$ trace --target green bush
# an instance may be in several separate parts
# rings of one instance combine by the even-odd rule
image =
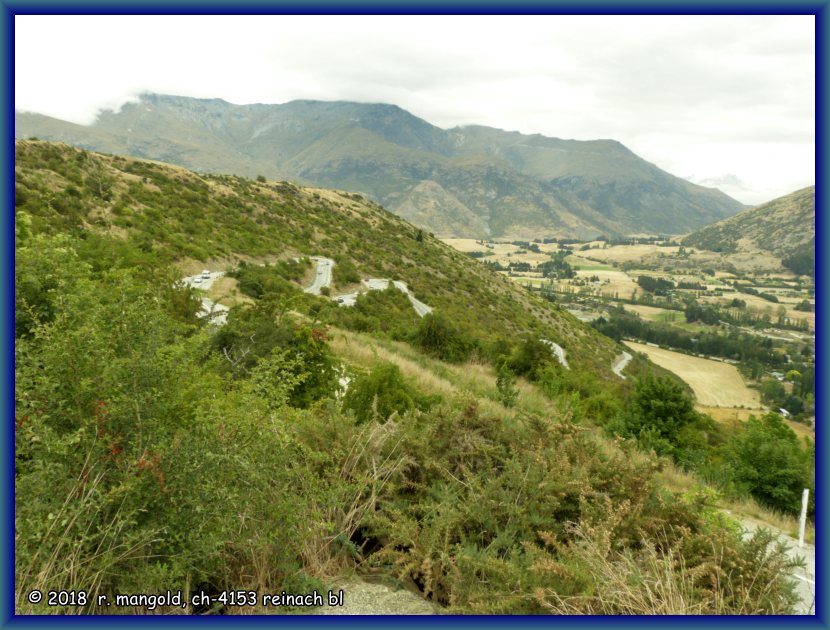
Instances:
[[[738,488],[771,508],[790,514],[796,514],[800,511],[802,490],[808,487],[812,499],[814,484],[813,474],[815,457],[815,447],[813,442],[802,446],[793,430],[789,428],[778,414],[770,413],[760,418],[750,417],[744,428],[736,433],[724,447],[725,460],[729,471],[728,475]],[[815,503],[810,502],[811,514]]]
[[[389,363],[380,363],[367,374],[358,377],[351,383],[343,401],[343,410],[352,411],[359,422],[367,422],[371,420],[385,421],[394,413],[401,415],[414,409],[426,410],[437,401],[437,397],[423,395],[405,381],[397,365]]]
[[[452,323],[447,316],[439,312],[431,312],[422,317],[414,336],[414,343],[427,353],[445,361],[456,362],[462,361],[468,358],[473,347],[472,343],[460,328]]]

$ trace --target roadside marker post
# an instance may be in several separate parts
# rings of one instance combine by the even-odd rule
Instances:
[[[809,490],[805,488],[802,494],[802,503],[799,526],[799,548],[803,548],[805,531],[806,519],[808,502]]]

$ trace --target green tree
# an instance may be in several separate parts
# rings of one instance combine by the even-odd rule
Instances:
[[[446,361],[461,361],[467,358],[471,349],[471,345],[467,340],[461,330],[449,320],[446,316],[439,312],[432,312],[424,316],[420,321],[414,336],[415,344],[429,354]]]
[[[688,466],[701,459],[701,451],[705,451],[707,446],[705,430],[711,431],[715,428],[694,409],[693,402],[682,386],[672,379],[665,377],[655,377],[650,373],[638,382],[628,409],[623,414],[621,421],[610,425],[613,430],[628,436],[635,437],[645,449],[653,449],[656,453],[673,457],[677,461]]]
[[[803,488],[814,489],[813,475],[815,452],[814,442],[808,442],[805,447],[800,444],[796,435],[778,414],[770,413],[759,419],[750,416],[745,428],[732,438],[725,447],[726,461],[730,462],[733,480],[739,489],[750,494],[758,500],[775,509],[794,514],[799,511]]]
[[[508,362],[508,366],[515,374],[528,377],[535,380],[547,366],[553,364],[555,360],[550,346],[537,337],[533,336],[527,336],[522,342],[513,352]]]

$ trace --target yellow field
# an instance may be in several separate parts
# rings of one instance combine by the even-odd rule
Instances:
[[[651,244],[640,244],[638,245],[626,245],[612,246],[604,249],[600,247],[581,251],[579,253],[590,258],[610,262],[633,262],[642,260],[648,257],[655,257],[662,253],[666,255],[675,255],[679,249],[677,246],[661,247]]]
[[[666,309],[644,305],[639,305],[623,304],[624,310],[640,315],[642,318],[650,320],[657,320],[659,316],[671,313],[675,314],[678,321],[685,321],[685,317],[683,313]]]
[[[484,245],[474,239],[459,239],[447,238],[441,240],[446,244],[463,253],[478,251],[492,252],[494,254],[480,260],[494,262],[506,266],[510,262],[526,262],[532,265],[536,265],[550,260],[550,253],[558,251],[559,247],[557,243],[537,244],[542,253],[526,252],[521,254],[515,253],[521,250],[519,246],[509,243],[488,242]]]
[[[762,409],[758,392],[747,387],[740,374],[734,366],[726,363],[701,358],[633,342],[624,342],[634,351],[644,353],[656,364],[674,373],[691,387],[699,404],[714,407],[745,407],[755,409]]]

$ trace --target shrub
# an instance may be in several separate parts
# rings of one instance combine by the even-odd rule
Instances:
[[[405,381],[397,365],[389,363],[380,363],[367,374],[358,377],[351,383],[343,401],[343,409],[353,411],[358,422],[367,422],[374,419],[385,421],[394,413],[403,414],[414,409],[427,410],[438,398],[423,395]]]
[[[462,361],[469,357],[473,345],[466,337],[460,328],[455,325],[442,313],[433,311],[422,318],[414,335],[414,341],[416,345],[429,354],[445,361],[457,362]]]
[[[740,431],[729,441],[724,450],[733,480],[737,486],[771,508],[795,515],[800,509],[801,495],[804,488],[812,489],[814,485],[813,475],[815,452],[813,442],[805,448],[801,446],[795,433],[789,428],[778,414],[768,413],[760,419],[750,417],[744,430]],[[811,512],[814,505],[811,501]]]

